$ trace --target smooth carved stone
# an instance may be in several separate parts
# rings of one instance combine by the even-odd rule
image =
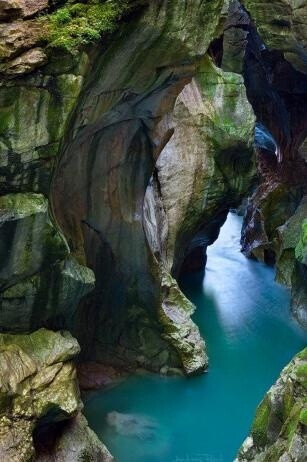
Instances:
[[[10,76],[15,76],[29,73],[47,63],[48,59],[42,48],[35,48],[25,52],[14,59],[6,63],[0,67],[0,72],[1,72]]]
[[[12,58],[29,49],[33,47],[38,43],[41,32],[41,26],[31,21],[14,21],[16,22],[0,24],[0,59],[7,59]]]

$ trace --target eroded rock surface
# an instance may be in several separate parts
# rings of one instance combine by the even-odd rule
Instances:
[[[95,62],[95,66],[86,84],[53,181],[53,201],[56,217],[70,244],[75,256],[94,270],[96,277],[96,290],[82,308],[78,335],[85,356],[102,361],[146,367],[157,371],[164,367],[181,367],[181,344],[190,352],[190,366],[184,368],[188,373],[203,369],[206,363],[202,342],[195,326],[185,322],[189,317],[189,312],[176,314],[183,321],[176,326],[178,337],[176,344],[169,343],[169,331],[159,321],[159,311],[162,302],[161,271],[148,247],[143,227],[143,205],[146,189],[157,158],[172,134],[172,127],[159,125],[162,118],[171,113],[178,94],[191,79],[199,56],[205,53],[213,36],[219,32],[223,2],[190,2],[187,6],[178,1],[160,3],[152,2],[142,16],[123,29],[122,34]],[[200,358],[193,362],[193,342]]]

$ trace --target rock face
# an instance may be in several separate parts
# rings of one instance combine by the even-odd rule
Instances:
[[[39,446],[36,450],[35,462],[82,462],[86,461],[95,462],[116,462],[105,446],[99,440],[95,433],[90,429],[84,416],[79,412],[76,417],[70,419],[63,424],[61,429],[54,435],[50,432],[50,428],[41,431],[39,435],[40,439]],[[52,441],[52,445],[50,445],[50,438]]]
[[[208,56],[199,65],[196,75],[190,84],[186,85],[177,99],[172,118],[165,118],[161,123],[164,130],[166,126],[174,129],[174,134],[158,158],[145,198],[144,211],[144,223],[147,239],[154,257],[162,270],[162,293],[163,297],[160,310],[160,322],[165,325],[168,338],[180,353],[186,370],[193,370],[195,366],[191,361],[191,357],[200,358],[201,344],[190,317],[194,310],[190,303],[183,297],[174,278],[178,277],[183,266],[185,270],[197,253],[204,256],[206,247],[216,239],[221,225],[225,219],[230,208],[239,205],[245,195],[249,193],[256,172],[253,153],[254,114],[247,100],[242,77],[236,74],[225,72],[215,66]],[[185,349],[194,343],[195,347],[193,356]],[[200,258],[198,269],[204,269],[204,259]],[[185,331],[189,332],[188,336],[181,334]],[[197,269],[194,263],[193,270]]]
[[[249,462],[247,461],[262,462],[286,462],[290,461],[301,462],[306,461],[307,441],[306,435],[307,417],[306,392],[307,388],[307,375],[306,371],[307,365],[307,348],[295,357],[287,367],[282,372],[276,384],[272,386],[259,406],[256,412],[255,418],[251,430],[251,434],[244,442],[239,452],[237,462]]]
[[[143,226],[143,206],[146,189],[157,158],[172,134],[172,128],[162,122],[172,110],[178,95],[194,74],[199,55],[204,54],[212,38],[218,33],[223,2],[190,2],[187,8],[180,1],[158,3],[152,2],[143,15],[124,28],[117,41],[95,60],[95,66],[90,74],[63,147],[62,155],[55,174],[52,189],[53,205],[57,220],[69,242],[75,256],[94,270],[96,277],[96,289],[80,311],[80,326],[76,333],[87,357],[114,363],[146,367],[158,371],[164,366],[175,367],[184,366],[186,372],[191,373],[204,368],[206,363],[202,342],[197,329],[189,320],[192,308],[179,291],[177,297],[173,286],[168,304],[177,323],[161,325],[163,292],[170,290],[167,286],[161,287],[163,276],[148,246]],[[170,331],[176,329],[176,341],[170,342]],[[177,309],[173,298],[182,299],[181,308]],[[205,30],[201,27],[205,23],[210,25]]]
[[[247,204],[242,233],[242,250],[248,256],[269,264],[276,264],[277,279],[291,288],[293,313],[302,325],[306,326],[306,316],[307,308],[305,291],[306,283],[306,266],[295,254],[295,248],[299,240],[299,232],[295,233],[290,247],[285,250],[281,235],[281,229],[286,229],[289,220],[295,215],[296,229],[302,228],[306,213],[300,205],[306,193],[307,166],[305,160],[305,141],[307,130],[307,122],[306,111],[301,109],[307,104],[307,88],[304,68],[305,64],[304,40],[300,31],[301,18],[304,18],[304,2],[291,2],[275,1],[264,7],[263,2],[251,1],[231,1],[224,33],[221,39],[213,44],[210,51],[216,63],[226,70],[232,69],[243,74],[248,99],[256,116],[255,145],[257,151],[258,179],[259,185]],[[291,263],[287,270],[288,274],[286,278],[281,276],[286,260]]]
[[[213,0],[153,0],[64,2],[41,0],[0,0],[0,326],[1,364],[3,370],[1,431],[4,457],[30,461],[35,449],[38,460],[112,460],[106,449],[100,446],[82,416],[72,357],[78,350],[77,344],[69,335],[39,329],[70,330],[82,345],[82,358],[87,364],[104,363],[104,368],[144,368],[163,373],[179,368],[189,375],[205,370],[207,363],[205,344],[191,316],[195,308],[181,293],[178,282],[181,272],[204,269],[207,247],[215,240],[230,208],[237,208],[255,185],[254,126],[258,165],[258,186],[248,202],[241,244],[246,255],[277,266],[277,278],[292,289],[292,311],[303,325],[307,325],[306,188],[306,144],[307,122],[306,51],[305,2],[274,0],[268,5],[259,1]],[[53,357],[55,338],[64,357]],[[77,351],[69,354],[68,344]]]

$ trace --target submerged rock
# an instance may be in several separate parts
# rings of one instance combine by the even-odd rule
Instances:
[[[268,392],[256,411],[255,418],[251,430],[251,434],[243,444],[239,452],[237,462],[246,462],[250,461],[257,462],[285,462],[289,461],[302,462],[306,461],[307,445],[306,429],[307,425],[307,405],[306,401],[307,381],[307,349],[305,349],[294,358],[289,365],[284,368],[280,377]]]
[[[128,414],[120,413],[116,411],[113,411],[109,413],[108,412],[106,420],[108,425],[114,428],[117,433],[124,436],[134,437],[142,440],[153,439],[155,435],[155,430],[157,427],[157,423],[153,420],[145,416],[134,414]]]

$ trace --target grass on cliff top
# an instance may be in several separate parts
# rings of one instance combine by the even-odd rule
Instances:
[[[54,13],[41,17],[39,20],[43,27],[43,40],[52,48],[59,48],[67,51],[72,52],[83,46],[99,40],[104,34],[112,32],[116,29],[118,22],[125,13],[129,12],[138,2],[133,2],[130,0],[88,0],[82,3],[75,3],[68,1],[66,5],[58,9]]]

